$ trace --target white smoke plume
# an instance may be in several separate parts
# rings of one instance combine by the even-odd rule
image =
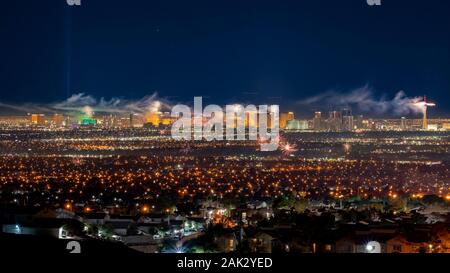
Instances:
[[[0,102],[0,108],[8,109],[16,112],[29,113],[54,113],[77,114],[82,113],[91,116],[96,113],[117,113],[115,114],[124,113],[143,114],[152,113],[160,111],[169,111],[171,108],[171,103],[167,100],[159,97],[157,93],[154,93],[137,100],[124,99],[118,98],[112,98],[108,100],[104,98],[97,99],[93,96],[83,93],[79,93],[73,95],[65,100],[46,104],[36,104],[32,103],[14,104]]]
[[[387,99],[384,97],[377,99],[375,97],[373,89],[367,85],[347,92],[328,91],[306,99],[297,102],[302,105],[309,105],[316,106],[320,105],[333,106],[356,106],[360,111],[369,112],[380,114],[389,113],[393,113],[397,115],[403,115],[421,113],[423,109],[418,102],[422,101],[424,97],[408,97],[404,91],[400,91],[391,99]]]

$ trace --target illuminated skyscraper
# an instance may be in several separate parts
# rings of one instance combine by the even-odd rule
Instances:
[[[422,111],[423,115],[422,124],[422,129],[424,130],[428,130],[427,110],[428,107],[432,107],[437,105],[433,103],[428,103],[427,100],[426,96],[424,96],[424,100],[419,102],[415,103],[415,106],[419,107]]]
[[[287,122],[286,130],[292,130],[296,131],[303,130],[307,130],[309,129],[308,125],[308,121],[306,120],[298,120],[294,119]]]
[[[345,131],[350,131],[354,129],[354,122],[352,112],[350,108],[346,107],[347,108],[343,108],[341,112],[342,122],[342,129]]]
[[[45,123],[45,115],[43,114],[32,114],[31,117],[31,123],[33,124],[40,125],[44,125]]]
[[[55,115],[54,113],[53,120],[53,124],[58,127],[60,127],[64,125],[64,116],[61,114],[56,113]]]
[[[321,130],[323,126],[322,125],[322,116],[321,112],[315,112],[313,122],[313,129],[317,131]]]
[[[146,122],[156,127],[158,127],[160,125],[161,121],[161,112],[151,112],[153,113],[149,113],[146,117]]]
[[[329,130],[334,131],[341,131],[342,127],[342,119],[341,112],[337,111],[333,111],[329,112],[328,124]]]
[[[407,130],[407,126],[406,122],[407,122],[405,117],[401,117],[401,121],[400,128],[402,130]]]
[[[357,129],[361,129],[365,128],[364,123],[364,119],[363,115],[356,115],[354,119],[354,125]]]
[[[293,112],[288,112],[288,120],[292,120],[296,117],[295,116]]]
[[[289,121],[294,119],[294,114],[293,112],[290,112],[286,113],[280,113],[279,124],[281,129],[285,129],[288,122]]]
[[[427,112],[427,108],[435,106],[435,104],[433,103],[428,103],[427,100],[426,96],[424,96],[424,102],[423,119],[423,123],[422,128],[426,130],[428,129],[428,125]]]

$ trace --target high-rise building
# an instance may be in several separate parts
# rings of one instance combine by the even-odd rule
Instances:
[[[365,128],[364,123],[364,119],[363,115],[356,115],[354,119],[354,125],[356,128],[357,129],[363,129]]]
[[[353,116],[344,116],[343,119],[343,124],[342,129],[345,131],[350,131],[354,130],[354,120]]]
[[[401,117],[401,121],[400,128],[402,130],[407,130],[407,121],[405,117]]]
[[[132,128],[134,127],[133,120],[133,115],[135,114],[131,113],[130,112],[129,119],[129,127]]]
[[[432,107],[436,104],[427,102],[427,98],[425,95],[424,98],[423,102],[416,103],[416,105],[421,106],[422,108],[423,114],[422,125],[422,129],[424,130],[428,130],[428,124],[427,113],[428,107]]]
[[[288,120],[292,120],[296,117],[295,116],[293,112],[288,112]]]
[[[53,120],[53,124],[58,127],[64,126],[65,119],[63,115],[61,114],[56,113],[55,115],[54,113]]]
[[[279,125],[281,129],[285,129],[288,121],[293,120],[294,118],[294,113],[292,112],[288,112],[286,113],[280,113],[279,121]]]
[[[427,130],[428,128],[427,113],[426,107],[425,110],[423,112],[422,128],[422,129]]]
[[[155,127],[158,127],[160,125],[161,121],[161,112],[151,112],[153,113],[149,113],[146,117],[146,122],[150,124]]]
[[[350,108],[346,107],[347,108],[343,108],[341,112],[342,122],[342,130],[347,131],[352,131],[354,128],[354,122],[352,112]]]
[[[111,128],[115,127],[117,122],[116,121],[116,116],[111,114],[104,119],[105,123],[105,127]]]
[[[45,123],[45,115],[43,114],[32,114],[31,117],[31,123],[33,124],[40,125],[44,125]]]
[[[309,128],[309,124],[307,120],[300,120],[300,130],[308,130]]]
[[[346,107],[342,109],[341,112],[341,116],[343,117],[348,116],[352,116],[352,110],[350,108]]]
[[[341,113],[338,111],[330,111],[329,114],[329,118],[332,119],[341,119]]]
[[[258,120],[259,120],[259,116],[258,112],[245,112],[245,120],[244,124],[246,128],[252,127],[257,128],[259,127]]]
[[[323,126],[322,125],[322,116],[321,112],[315,112],[313,120],[313,129],[317,131],[322,130]]]
[[[298,120],[294,119],[288,121],[286,126],[286,130],[295,130],[293,131],[302,130],[307,130],[309,129],[308,122],[307,120]]]
[[[328,129],[332,131],[341,131],[342,127],[342,119],[341,112],[337,111],[331,111],[329,112],[328,125]]]

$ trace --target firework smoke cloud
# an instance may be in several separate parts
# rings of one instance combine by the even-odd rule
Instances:
[[[366,85],[365,86],[346,92],[328,91],[306,99],[297,102],[302,105],[320,106],[318,105],[337,106],[355,106],[361,111],[379,114],[392,113],[398,115],[417,114],[423,112],[423,107],[418,103],[424,99],[421,97],[408,97],[404,91],[400,91],[391,99],[387,99],[383,97],[378,99],[375,97],[373,89],[370,86]]]
[[[108,100],[104,98],[97,99],[90,95],[83,93],[77,93],[62,101],[46,104],[25,103],[23,104],[11,104],[0,102],[0,108],[9,109],[20,113],[28,113],[32,112],[41,113],[56,113],[54,112],[64,113],[68,115],[84,114],[91,117],[94,113],[106,113],[115,114],[126,113],[141,114],[152,113],[161,111],[170,110],[171,106],[168,100],[160,98],[157,93],[154,93],[137,100],[124,99],[118,98],[112,98]]]

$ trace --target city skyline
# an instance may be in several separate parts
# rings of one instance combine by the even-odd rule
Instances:
[[[102,97],[98,99],[90,95],[79,93],[71,96],[65,100],[44,104],[40,104],[29,102],[23,104],[0,102],[0,116],[19,116],[35,114],[41,115],[58,114],[62,114],[68,116],[76,116],[111,115],[120,116],[137,115],[146,116],[158,113],[170,113],[175,105],[181,103],[163,98],[156,93],[144,97],[138,100],[131,100],[124,98],[114,98],[106,99]],[[357,90],[351,94],[347,95],[347,99],[339,99],[340,94],[330,93],[321,94],[304,100],[300,102],[294,107],[281,109],[282,112],[291,112],[296,114],[304,119],[310,119],[313,112],[322,112],[324,113],[348,109],[352,113],[370,118],[387,118],[391,119],[400,118],[421,118],[425,121],[427,116],[428,108],[433,107],[433,111],[440,106],[432,100],[427,99],[427,95],[410,98],[405,96],[404,92],[400,92],[391,100],[375,100],[370,97],[370,93],[365,93],[367,86]],[[433,112],[432,118],[437,119],[444,119],[450,116]],[[328,107],[322,106],[306,107],[312,105],[319,105],[322,101],[326,101],[330,102]],[[238,105],[242,106],[246,104],[235,101],[231,105]],[[188,107],[193,108],[193,102],[187,102]],[[212,102],[210,97],[203,98],[208,102]],[[303,109],[310,109],[308,112]],[[364,93],[359,93],[362,89]]]

